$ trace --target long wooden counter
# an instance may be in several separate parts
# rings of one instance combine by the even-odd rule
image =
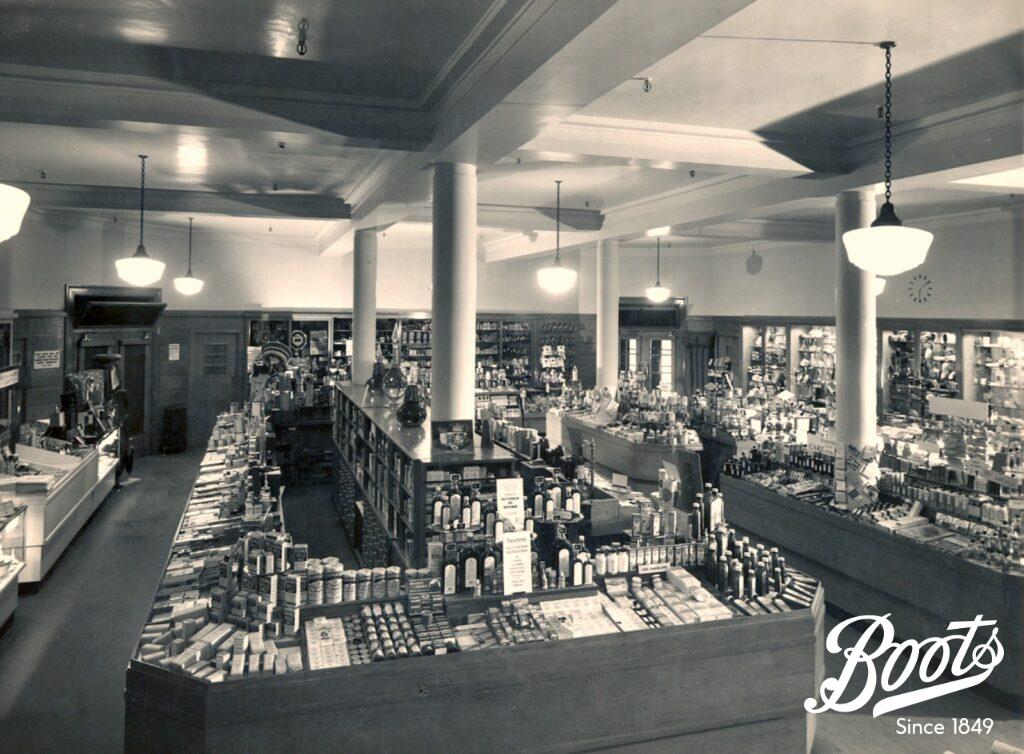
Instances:
[[[126,675],[126,752],[273,752],[288,751],[403,752],[583,752],[590,751],[671,752],[712,747],[718,752],[810,751],[815,723],[802,707],[820,680],[823,634],[823,594],[820,589],[811,610],[627,633],[507,647],[212,684],[133,660]]]
[[[680,465],[680,458],[687,454],[695,454],[698,449],[685,446],[637,442],[618,435],[587,419],[563,412],[560,416],[561,424],[561,440],[571,448],[576,448],[585,440],[594,444],[594,462],[604,468],[627,475],[631,483],[657,484],[663,460]]]
[[[892,621],[901,638],[922,638],[947,635],[947,624],[953,620],[967,620],[979,615],[998,620],[999,638],[1007,655],[988,680],[999,702],[1016,709],[1024,709],[1024,577],[1019,573],[1005,573],[882,529],[777,493],[741,479],[723,476],[720,485],[726,500],[725,517],[731,523],[783,548],[791,563],[822,581],[830,603],[852,614],[892,614]]]

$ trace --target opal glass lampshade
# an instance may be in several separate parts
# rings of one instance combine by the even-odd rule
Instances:
[[[537,275],[539,285],[545,291],[552,294],[560,294],[571,290],[576,283],[577,271],[562,266],[560,259],[556,259],[552,265],[538,270]]]
[[[144,245],[140,244],[135,253],[130,257],[119,259],[115,263],[118,274],[121,279],[131,285],[138,286],[150,285],[158,281],[162,276],[165,266],[163,262],[150,258],[146,252]]]
[[[0,183],[0,243],[7,240],[19,232],[25,214],[30,203],[30,197],[26,192],[18,188]]]

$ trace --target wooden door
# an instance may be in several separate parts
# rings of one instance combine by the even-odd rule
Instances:
[[[192,334],[190,342],[188,422],[190,446],[204,447],[217,416],[228,409],[231,402],[240,400],[242,387],[239,377],[238,350],[238,334],[223,332],[198,332]]]

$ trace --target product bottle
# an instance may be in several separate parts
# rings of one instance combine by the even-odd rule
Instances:
[[[446,595],[453,595],[457,593],[458,587],[459,562],[457,550],[454,544],[449,543],[445,545],[444,558],[442,568],[442,579],[443,593]]]
[[[692,504],[691,521],[691,538],[696,541],[703,539],[703,512],[700,500],[699,499]]]
[[[480,566],[480,558],[479,553],[475,546],[467,544],[462,547],[460,554],[460,569],[459,574],[460,580],[459,591],[473,591],[479,578]]]
[[[572,584],[572,565],[575,559],[575,553],[572,545],[567,538],[564,525],[558,525],[556,530],[555,553],[555,560],[558,578],[558,586],[561,588]]]
[[[495,546],[493,538],[487,537],[479,559],[480,575],[480,579],[482,583],[482,591],[487,594],[492,594],[496,592],[496,574],[500,565],[500,555],[499,551]]]

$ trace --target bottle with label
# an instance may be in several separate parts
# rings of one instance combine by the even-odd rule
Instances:
[[[500,567],[500,551],[495,545],[493,538],[487,537],[483,548],[479,557],[479,577],[482,584],[482,591],[486,594],[492,594],[497,592],[496,576]]]
[[[555,558],[558,586],[561,588],[572,584],[572,565],[575,560],[575,552],[572,543],[567,539],[565,525],[558,525],[556,530],[555,551]]]
[[[469,543],[462,546],[459,558],[460,563],[459,572],[459,591],[474,591],[479,578],[480,570],[480,556],[476,546]]]
[[[445,545],[443,564],[442,567],[442,582],[443,594],[448,595],[453,595],[457,593],[459,585],[459,562],[458,553],[455,544],[449,543]]]

